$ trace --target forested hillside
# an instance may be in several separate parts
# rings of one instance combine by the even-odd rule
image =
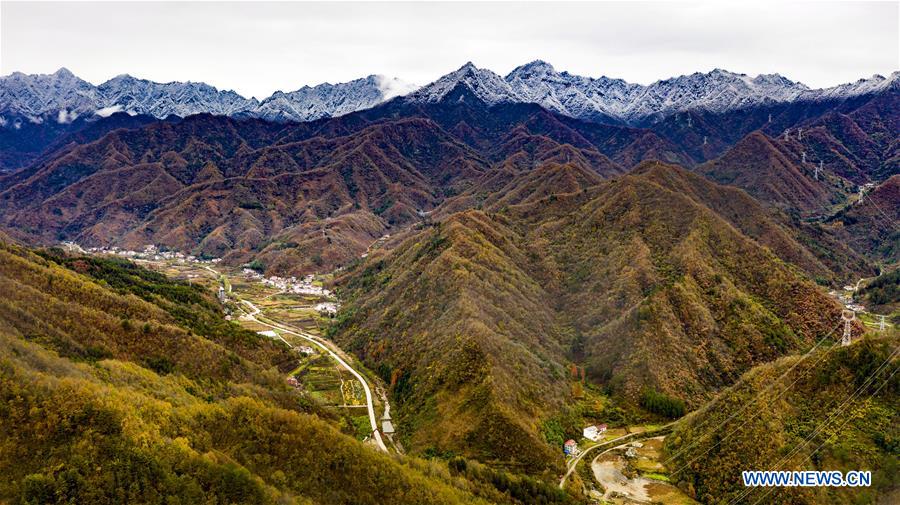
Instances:
[[[195,286],[174,282],[125,262],[67,256],[51,251],[38,254],[14,245],[0,244],[0,455],[0,501],[14,503],[373,503],[567,503],[569,498],[548,485],[460,461],[452,471],[442,464],[384,455],[339,432],[331,423],[335,420],[300,391],[287,386],[279,370],[292,366],[293,357],[286,347],[224,321],[214,297]]]
[[[626,176],[598,183],[589,177],[571,177],[578,169],[553,165],[530,171],[507,185],[515,200],[486,201],[482,208],[456,213],[410,237],[391,252],[374,255],[345,275],[344,293],[349,301],[333,334],[338,343],[353,350],[390,383],[405,426],[411,426],[410,443],[417,450],[453,451],[482,459],[536,470],[558,464],[539,435],[541,420],[573,400],[565,378],[570,364],[585,367],[588,378],[628,404],[637,405],[647,390],[697,406],[752,366],[804,348],[830,331],[838,317],[839,306],[785,259],[824,273],[829,271],[742,192],[718,186],[676,167],[650,162]],[[566,173],[567,192],[547,191],[543,180],[557,180]],[[513,450],[507,440],[511,433],[518,441]]]
[[[667,438],[666,449],[672,459],[673,479],[704,503],[764,503],[800,505],[846,503],[893,503],[900,481],[898,443],[900,439],[900,375],[896,375],[898,340],[896,331],[893,336],[867,339],[847,347],[822,347],[803,361],[794,356],[755,368],[747,373],[714,404],[690,417]],[[745,488],[740,480],[741,470],[871,470],[873,482],[870,488],[823,487]]]

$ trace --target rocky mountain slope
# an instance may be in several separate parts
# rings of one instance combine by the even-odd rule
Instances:
[[[897,73],[822,90],[812,90],[777,75],[750,77],[721,70],[668,79],[644,86],[604,77],[595,79],[557,72],[549,64],[538,61],[520,67],[504,77],[469,63],[420,89],[398,80],[375,75],[345,83],[308,86],[292,92],[279,91],[264,100],[246,99],[230,91],[221,91],[202,83],[158,83],[122,75],[95,87],[63,69],[51,75],[27,75],[16,73],[0,78],[0,171],[23,167],[59,143],[63,137],[117,112],[171,119],[200,113],[257,118],[278,122],[309,121],[375,108],[394,113],[468,99],[491,107],[500,105],[535,104],[558,115],[598,123],[650,127],[656,136],[643,138],[641,152],[655,152],[664,160],[692,165],[719,156],[742,137],[759,128],[772,136],[830,113],[849,114],[877,96],[876,114],[857,124],[863,131],[886,130],[896,121],[877,122],[878,116],[896,115]],[[834,143],[829,163],[860,165],[860,159],[844,159],[861,144],[845,149]],[[882,136],[875,140],[878,157],[862,153],[865,167],[884,162]],[[680,159],[661,157],[673,148],[687,155]],[[622,159],[630,166],[642,158],[625,154]],[[881,165],[880,177],[891,174]],[[463,121],[458,127],[471,126],[469,121]]]
[[[412,93],[415,87],[398,80],[375,75],[340,84],[324,84],[287,93],[279,91],[261,101],[244,98],[232,91],[222,91],[203,83],[182,82],[158,83],[123,74],[96,86],[78,78],[65,68],[49,75],[27,75],[17,72],[0,79],[0,112],[7,122],[14,120],[42,121],[46,119],[68,122],[81,115],[107,115],[118,110],[164,118],[171,115],[185,116],[200,113],[257,117],[273,120],[306,121],[366,109],[397,96],[411,92],[406,100],[417,102],[436,102],[461,82],[472,88],[477,96],[488,103],[533,103],[562,114],[583,119],[610,119],[627,123],[644,122],[688,110],[722,112],[769,104],[845,100],[856,96],[875,94],[897,86],[898,73],[886,77],[878,76],[824,89],[812,89],[776,74],[751,77],[719,69],[661,80],[646,86],[606,77],[590,78],[557,71],[547,62],[535,61],[516,68],[504,77],[469,63]]]

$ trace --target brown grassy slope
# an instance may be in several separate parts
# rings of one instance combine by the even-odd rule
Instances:
[[[823,169],[819,182],[813,178],[813,164],[818,164],[818,160],[813,158],[811,153],[807,153],[807,166],[802,166],[790,152],[782,152],[776,144],[760,132],[753,132],[739,142],[720,157],[696,168],[700,173],[721,184],[733,185],[744,189],[757,199],[787,211],[796,211],[804,215],[825,213],[832,203],[845,196],[826,182],[828,175]]]
[[[708,207],[743,233],[774,252],[780,259],[801,269],[811,277],[833,283],[870,274],[875,271],[864,256],[849,247],[827,227],[812,223],[769,209],[740,189],[727,186],[721,186],[701,177],[697,177],[671,166],[660,169],[660,164],[646,163],[634,169],[634,174],[643,174],[672,191],[685,195],[701,205]]]
[[[322,264],[300,266],[329,269],[359,254],[388,227],[417,220],[417,210],[434,208],[446,191],[465,189],[468,180],[481,174],[486,166],[479,156],[428,120],[412,118],[376,124],[345,137],[313,138],[288,144],[273,137],[258,139],[237,128],[241,123],[229,119],[200,116],[175,124],[154,124],[140,130],[114,132],[97,141],[73,148],[9,181],[0,198],[4,224],[49,243],[64,237],[86,243],[132,247],[152,243],[220,256],[230,253],[240,262],[277,241],[281,250],[298,248],[292,244],[313,243]],[[352,214],[354,225],[332,230],[340,245],[314,244],[318,221]]]
[[[829,220],[837,235],[845,240],[855,249],[865,254],[874,260],[890,264],[900,261],[900,174],[893,176],[865,195],[862,203],[856,203],[844,209]]]

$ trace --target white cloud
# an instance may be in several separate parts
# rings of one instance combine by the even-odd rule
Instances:
[[[73,111],[69,112],[65,109],[61,109],[58,114],[57,118],[57,122],[61,124],[65,124],[70,123],[75,120],[79,115]]]
[[[6,126],[8,122],[6,118],[2,116],[0,116],[0,127],[4,127]]]
[[[114,114],[123,110],[122,106],[117,104],[112,106],[102,108],[96,111],[95,114],[101,117],[108,117]]]
[[[376,82],[379,89],[383,95],[383,99],[386,101],[398,96],[402,96],[411,93],[420,87],[418,85],[401,80],[397,78],[391,78],[381,75],[376,75]]]

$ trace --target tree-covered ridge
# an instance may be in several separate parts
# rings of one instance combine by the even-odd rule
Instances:
[[[333,416],[286,384],[277,367],[290,353],[280,345],[225,322],[212,296],[197,287],[170,281],[160,275],[117,260],[65,256],[57,252],[34,252],[4,243],[0,247],[0,434],[0,501],[12,503],[272,503],[373,504],[568,503],[572,500],[549,484],[462,462],[452,469],[441,463],[385,455],[343,434],[332,425]]]
[[[891,305],[900,303],[900,268],[891,272],[886,273],[878,277],[864,286],[860,291],[860,296],[869,304],[879,306]]]
[[[529,275],[532,262],[519,247],[518,238],[504,223],[476,210],[459,214],[409,240],[388,261],[368,263],[350,283],[346,293],[356,301],[340,319],[334,338],[360,356],[391,385],[396,398],[410,409],[400,408],[401,424],[411,427],[409,444],[419,451],[464,455],[497,464],[537,472],[562,463],[556,448],[545,447],[538,433],[539,419],[563,404],[567,389],[560,333],[546,307],[546,291]]]
[[[757,367],[747,373],[712,406],[690,417],[667,438],[666,449],[670,456],[673,480],[704,503],[729,503],[741,496],[750,504],[763,499],[762,503],[792,504],[872,503],[887,493],[896,493],[900,464],[900,375],[896,375],[898,338],[894,336],[864,339],[848,347],[822,347],[802,361],[795,356]],[[872,470],[873,480],[871,488],[809,487],[781,488],[759,488],[748,494],[740,478],[742,470]]]
[[[40,256],[19,247],[0,245],[0,316],[20,337],[37,343],[69,359],[90,362],[110,358],[135,362],[161,373],[177,372],[203,384],[206,394],[216,396],[228,395],[235,385],[244,383],[262,388],[260,392],[269,396],[285,394],[287,390],[274,367],[283,364],[290,366],[291,355],[286,347],[230,325],[200,288],[163,280],[160,275],[147,272],[129,274],[127,281],[117,278],[129,270],[113,260],[81,258],[54,259],[54,254],[44,253]],[[144,270],[132,267],[131,273]],[[137,293],[152,301],[142,300]],[[63,267],[67,262],[73,269]]]
[[[77,272],[82,273],[120,294],[136,296],[163,309],[176,324],[232,350],[243,357],[278,368],[282,371],[290,370],[296,359],[282,342],[260,337],[253,332],[224,320],[220,303],[213,294],[203,286],[170,280],[163,274],[140,267],[125,259],[66,255],[55,250],[37,252],[42,256]]]
[[[581,187],[566,187],[564,192],[550,192],[540,179],[557,180],[562,166],[552,164],[529,173],[521,187],[535,191],[510,202],[454,213],[412,235],[392,251],[374,255],[346,275],[344,289],[349,302],[333,333],[336,340],[356,353],[391,384],[403,425],[411,428],[409,446],[418,451],[448,451],[537,471],[559,464],[559,452],[549,452],[540,426],[575,398],[567,379],[569,365],[585,368],[587,379],[626,403],[670,418],[702,404],[715,391],[730,384],[752,366],[807,347],[834,327],[840,306],[782,256],[803,259],[810,268],[828,270],[796,242],[743,192],[717,185],[674,166],[648,162],[628,175],[605,181],[586,179]],[[514,433],[519,443],[514,452],[499,433]]]

